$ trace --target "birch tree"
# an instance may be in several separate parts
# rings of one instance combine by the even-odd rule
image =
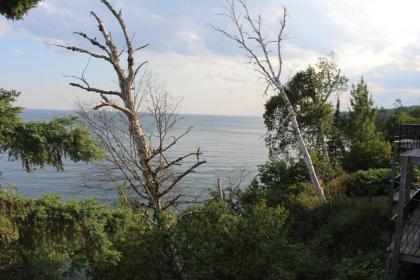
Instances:
[[[343,156],[339,154],[337,149],[330,145],[340,145],[338,126],[339,111],[334,113],[334,107],[330,99],[331,95],[335,95],[338,102],[340,94],[347,88],[347,78],[340,74],[340,71],[332,59],[325,57],[321,57],[315,67],[309,66],[304,70],[298,71],[287,83],[284,89],[292,105],[307,147],[311,152],[312,157],[317,163],[315,166],[320,179],[324,182],[334,176],[334,170],[340,166],[336,165]],[[289,113],[285,107],[283,99],[280,95],[274,94],[268,100],[265,105],[264,120],[268,131],[265,139],[271,154],[280,155],[287,158],[291,155],[294,157],[297,149],[294,130],[289,126],[290,122],[288,118]],[[329,154],[332,148],[336,150],[334,155]]]
[[[249,9],[245,0],[228,0],[228,8],[227,13],[223,14],[233,25],[234,31],[230,32],[222,28],[214,27],[215,29],[226,37],[232,40],[247,53],[250,63],[254,65],[256,70],[264,80],[266,84],[264,94],[271,90],[280,95],[283,101],[285,109],[288,113],[288,122],[295,136],[297,144],[302,155],[310,177],[314,192],[318,196],[322,203],[326,203],[324,192],[313,165],[312,160],[296,117],[296,113],[285,90],[285,85],[282,83],[281,78],[283,67],[282,44],[285,38],[286,21],[288,15],[285,7],[279,22],[279,29],[274,39],[268,39],[263,32],[262,27],[262,19],[261,14],[254,18],[251,14]]]
[[[136,48],[128,31],[121,11],[117,11],[107,0],[100,0],[117,22],[124,39],[124,46],[119,48],[108,30],[101,17],[93,11],[90,12],[96,23],[103,40],[90,36],[83,32],[74,32],[74,34],[87,41],[94,50],[68,45],[55,45],[58,47],[104,61],[112,66],[118,81],[118,88],[110,90],[91,85],[83,71],[81,76],[72,76],[77,80],[69,84],[86,92],[96,94],[99,98],[99,102],[91,110],[84,107],[80,114],[87,124],[93,134],[97,137],[107,153],[107,158],[123,175],[130,188],[153,209],[154,217],[171,207],[175,206],[182,194],[174,195],[174,191],[181,180],[205,162],[201,157],[200,149],[180,156],[174,159],[168,156],[168,151],[175,146],[180,139],[189,133],[189,128],[183,133],[176,137],[170,137],[169,132],[174,126],[178,119],[176,112],[179,104],[172,102],[170,96],[163,87],[154,82],[150,75],[145,74],[144,67],[147,61],[137,63],[137,53],[147,47],[147,43]],[[151,117],[154,129],[147,133],[144,121],[146,117]],[[178,166],[186,159],[190,159],[191,165],[181,171]],[[145,110],[150,114],[139,114],[141,109]],[[153,144],[151,139],[158,139]]]

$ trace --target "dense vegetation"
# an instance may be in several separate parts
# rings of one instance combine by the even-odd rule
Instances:
[[[101,158],[103,153],[95,144],[87,129],[74,117],[56,118],[49,122],[23,122],[20,118],[20,114],[23,108],[12,105],[21,93],[14,90],[6,90],[0,88],[0,152],[7,152],[10,159],[20,159],[26,171],[30,172],[33,168],[48,165],[52,166],[59,170],[63,170],[63,158],[67,157],[74,161],[83,161],[87,162]]]
[[[53,194],[36,199],[25,198],[16,193],[0,189],[0,279],[62,279],[76,277],[95,279],[382,279],[384,274],[386,249],[389,244],[390,233],[388,192],[389,166],[391,155],[390,143],[399,124],[420,122],[420,106],[404,107],[397,101],[395,110],[379,110],[375,108],[364,79],[351,87],[351,109],[347,115],[340,111],[340,93],[346,89],[348,81],[332,61],[322,58],[317,65],[296,73],[285,87],[314,161],[314,165],[324,187],[328,203],[323,205],[313,191],[307,170],[295,142],[293,133],[288,128],[288,111],[284,110],[284,99],[275,94],[267,101],[264,119],[269,133],[266,140],[271,154],[268,162],[259,167],[259,174],[248,187],[225,189],[224,199],[217,195],[207,203],[187,208],[177,213],[165,210],[156,214],[128,197],[125,188],[120,188],[120,200],[113,205],[103,205],[91,200],[65,202]],[[12,105],[19,93],[15,91],[0,89],[0,149],[12,159],[20,159],[28,172],[37,166],[51,165],[62,171],[62,158],[67,157],[75,161],[87,161],[100,158],[102,152],[97,147],[84,126],[74,118],[61,118],[48,122],[23,122],[19,116],[21,109]],[[0,13],[11,19],[19,19],[39,1],[2,1]],[[401,278],[411,279],[419,272],[403,266]],[[335,104],[331,101],[336,93]]]
[[[363,108],[352,111],[346,118],[341,114],[337,134],[346,148],[343,155],[337,158],[329,169],[332,173],[323,178],[329,205],[322,205],[312,191],[309,179],[304,165],[298,156],[281,158],[272,153],[270,160],[259,168],[259,176],[245,189],[234,188],[225,190],[225,198],[222,202],[217,196],[205,205],[198,205],[184,210],[177,214],[168,212],[154,221],[150,212],[132,203],[123,190],[120,201],[114,205],[101,205],[92,200],[64,202],[52,194],[35,200],[24,198],[15,193],[0,189],[0,273],[3,279],[61,279],[74,276],[80,276],[97,279],[377,279],[383,277],[385,265],[385,250],[388,245],[390,230],[389,218],[388,187],[389,170],[385,161],[377,160],[374,166],[347,169],[344,163],[351,158],[357,163],[358,153],[351,155],[351,137],[346,130],[361,112],[366,112],[363,118],[357,118],[357,122],[367,124],[355,126],[351,131],[362,134],[375,135],[384,147],[390,147],[375,124],[372,104],[363,81],[353,89],[353,108]],[[14,124],[25,125],[18,120],[17,109],[3,104],[3,110],[10,112],[10,118],[3,118],[2,140],[16,134]],[[367,152],[375,155],[378,151],[367,143],[360,142]],[[325,168],[326,162],[320,157],[316,168]],[[397,111],[390,111],[384,120],[388,120]],[[355,98],[359,87],[362,98]],[[337,117],[332,109],[330,117]]]
[[[0,196],[1,274],[4,279],[57,279],[83,272],[93,279],[309,279],[352,279],[367,272],[362,268],[355,268],[352,263],[363,262],[365,266],[369,266],[372,279],[383,272],[383,251],[387,238],[387,217],[386,204],[381,198],[369,204],[366,200],[354,201],[343,198],[334,202],[329,209],[320,206],[313,194],[301,193],[286,204],[269,205],[261,199],[252,203],[235,203],[235,208],[228,202],[213,201],[205,205],[189,209],[177,218],[167,215],[158,227],[150,225],[141,209],[136,210],[121,204],[113,207],[99,205],[92,201],[77,201],[63,202],[53,195],[34,200],[25,199],[15,194],[1,191]]]

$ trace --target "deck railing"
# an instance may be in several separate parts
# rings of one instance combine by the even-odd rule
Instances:
[[[397,151],[396,149],[397,154],[413,149],[417,149],[420,148],[420,124],[401,124],[399,127],[394,143],[397,144]]]

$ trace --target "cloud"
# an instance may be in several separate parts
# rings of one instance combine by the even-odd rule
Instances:
[[[359,67],[359,71],[365,71],[369,68],[381,66],[388,64],[395,64],[402,68],[401,62],[406,61],[406,55],[403,49],[417,45],[420,40],[420,29],[418,24],[417,15],[420,8],[420,2],[413,0],[406,0],[396,4],[395,1],[385,0],[372,0],[368,1],[356,0],[349,1],[343,0],[330,1],[326,0],[319,0],[319,3],[324,7],[332,25],[340,26],[343,33],[347,34],[348,38],[346,42],[338,47],[338,52],[347,58],[344,63],[351,65],[349,59],[358,60],[352,65],[355,67],[350,67],[352,71]]]
[[[339,66],[344,74],[349,76],[352,82],[356,82],[362,74],[372,87],[371,92],[378,97],[378,105],[387,104],[397,96],[418,103],[418,99],[412,97],[418,94],[420,72],[420,30],[417,18],[420,2],[412,0],[404,0],[400,4],[387,0],[351,0],[287,0],[283,3],[276,0],[249,0],[250,7],[254,14],[263,14],[265,36],[275,35],[278,27],[278,19],[282,11],[282,4],[286,5],[290,14],[287,31],[288,37],[283,46],[284,61],[283,80],[287,80],[293,73],[316,62],[317,57],[334,51]],[[135,45],[150,44],[146,52],[140,52],[141,60],[150,60],[150,67],[168,80],[168,85],[175,94],[185,96],[184,107],[187,112],[202,112],[248,114],[261,114],[263,107],[264,99],[261,95],[264,87],[259,76],[247,62],[245,53],[233,42],[211,29],[210,24],[230,29],[230,23],[216,14],[224,11],[223,1],[196,0],[192,1],[154,1],[120,0],[114,2],[117,9],[122,9],[130,33],[134,34]],[[75,0],[71,1],[50,0],[41,2],[38,8],[31,11],[24,21],[13,22],[0,19],[0,38],[5,41],[9,50],[18,49],[36,56],[40,54],[33,50],[43,50],[45,57],[44,68],[65,71],[69,66],[60,65],[72,55],[46,47],[43,42],[65,43],[87,47],[87,43],[73,35],[73,31],[82,31],[100,38],[95,22],[89,14],[90,9],[97,11],[107,25],[118,45],[123,45],[123,39],[116,21],[98,1]],[[18,40],[25,40],[25,46],[19,45]],[[342,104],[348,104],[348,94]],[[84,67],[84,59],[79,68]],[[94,68],[102,74],[103,70]],[[105,75],[102,80],[110,79]]]
[[[260,115],[262,112],[264,101],[263,93],[264,89],[263,81],[259,79],[256,74],[250,66],[246,64],[246,59],[242,58],[237,58],[227,59],[223,56],[209,54],[205,56],[173,53],[163,54],[153,52],[149,52],[144,54],[151,62],[149,66],[153,71],[158,73],[161,78],[166,81],[170,92],[176,96],[183,97],[183,108],[185,112],[192,113],[208,112],[207,113],[236,115],[240,114],[251,115]]]
[[[20,49],[12,49],[11,51],[13,55],[15,55],[20,56],[24,54],[24,52]]]
[[[41,10],[45,12],[48,15],[53,15],[60,14],[60,11],[62,11],[62,8],[61,10],[53,4],[50,2],[40,2],[37,7]]]

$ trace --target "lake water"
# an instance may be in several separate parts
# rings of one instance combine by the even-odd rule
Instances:
[[[240,176],[242,180],[241,185],[247,185],[257,173],[257,166],[265,162],[267,158],[267,150],[264,143],[263,136],[265,132],[262,117],[199,115],[182,115],[183,118],[179,122],[173,132],[174,136],[180,133],[188,126],[194,126],[191,131],[176,147],[173,153],[178,154],[192,152],[199,146],[203,154],[203,158],[207,163],[199,167],[196,172],[186,177],[181,183],[182,192],[188,194],[184,200],[189,201],[206,197],[209,190],[215,190],[217,178],[222,178],[222,185],[228,185],[230,179],[233,183],[237,183]],[[0,180],[0,186],[11,189],[15,188],[19,193],[29,197],[35,198],[45,193],[55,192],[65,199],[75,198],[79,199],[93,197],[103,202],[115,201],[117,194],[117,184],[109,181],[104,175],[103,163],[74,163],[68,160],[64,160],[64,172],[58,172],[52,168],[39,169],[27,174],[23,169],[20,161],[8,161],[7,154],[0,154],[0,170],[2,174]],[[54,117],[74,114],[70,111],[40,110],[32,110],[26,109],[21,116],[25,120],[50,120]]]

